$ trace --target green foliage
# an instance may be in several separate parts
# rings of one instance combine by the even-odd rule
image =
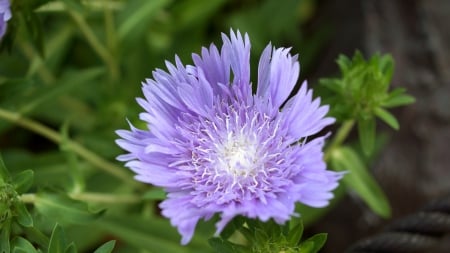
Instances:
[[[209,244],[219,253],[265,253],[269,252],[304,253],[316,253],[322,248],[325,243],[327,236],[326,234],[316,234],[302,241],[303,230],[304,228],[301,219],[294,219],[290,222],[297,222],[297,224],[292,226],[288,223],[284,225],[280,225],[272,220],[265,222],[240,217],[236,217],[229,223],[219,237],[209,239]]]
[[[34,247],[29,241],[22,237],[18,236],[13,239],[11,243],[11,248],[14,250],[11,252],[24,253],[33,253],[38,252]]]
[[[179,237],[174,228],[170,228],[168,221],[160,218],[145,219],[137,215],[128,215],[126,216],[107,216],[96,221],[95,224],[102,230],[114,235],[124,241],[136,247],[151,250],[154,252],[178,252],[182,253],[187,252],[205,252],[206,241],[195,238],[193,240],[188,247],[184,247],[179,244]]]
[[[334,150],[331,156],[331,164],[332,168],[338,171],[343,171],[347,172],[342,181],[349,188],[357,193],[376,214],[386,218],[391,215],[391,211],[389,203],[384,193],[356,152],[352,149],[346,146]]]
[[[74,242],[68,242],[64,231],[62,227],[56,224],[53,229],[52,233],[50,237],[50,240],[48,248],[46,252],[49,253],[75,253],[79,252]],[[113,251],[115,245],[115,241],[108,241],[96,249],[93,253],[109,253]],[[32,252],[34,251],[29,251]]]
[[[62,227],[56,224],[49,238],[34,228],[33,218],[26,207],[24,201],[27,198],[21,195],[33,186],[33,170],[25,170],[11,177],[0,155],[0,219],[0,252],[23,252],[27,253],[38,252],[57,253],[78,253],[76,246],[73,242],[67,243],[66,237]],[[56,194],[44,193],[46,194],[33,195],[33,200],[36,207],[42,214],[51,216],[52,219],[68,220],[79,223],[95,219],[94,215],[87,211],[85,203],[74,201]],[[112,241],[98,248],[98,252],[112,252],[115,243]],[[29,235],[29,238],[25,238],[20,235],[24,233]],[[32,242],[33,242],[39,245],[36,249]]]
[[[357,120],[360,143],[363,150],[366,155],[370,155],[373,151],[376,134],[376,123],[375,118],[377,117],[396,130],[400,129],[396,118],[384,108],[390,108],[409,104],[414,102],[414,98],[406,94],[404,89],[399,88],[389,91],[394,68],[394,61],[390,55],[383,55],[376,54],[366,61],[360,52],[357,51],[351,59],[341,54],[337,60],[337,62],[341,72],[341,78],[331,78],[321,79],[320,83],[330,91],[329,96],[326,96],[326,102],[333,105],[330,110],[330,115],[334,116],[338,121],[343,122],[347,120],[353,119]]]
[[[85,202],[74,200],[63,194],[43,193],[38,193],[35,197],[34,203],[36,208],[41,214],[46,215],[49,219],[53,219],[60,223],[67,223],[80,224],[90,222],[99,217],[102,212],[93,212],[89,211],[88,206]]]
[[[0,157],[0,228],[2,231],[0,236],[1,240],[0,242],[3,248],[2,250],[7,252],[10,247],[9,244],[9,239],[12,238],[10,234],[13,226],[17,225],[25,227],[33,227],[33,220],[24,203],[19,199],[19,195],[23,193],[31,187],[33,179],[33,172],[29,170],[24,171],[11,177],[5,165],[1,156]]]
[[[93,252],[96,253],[109,253],[113,251],[115,245],[115,241],[111,241],[107,242],[102,245],[97,249]]]
[[[371,157],[374,153],[378,137],[376,132],[377,118],[396,130],[400,128],[396,118],[386,109],[409,104],[414,102],[414,98],[406,94],[404,89],[398,88],[390,91],[390,85],[392,78],[394,66],[394,61],[390,55],[382,55],[376,54],[366,61],[358,50],[351,59],[342,55],[336,60],[341,72],[341,77],[321,79],[319,83],[329,92],[324,94],[325,102],[331,104],[330,114],[343,124],[328,149],[326,155],[330,165],[334,170],[347,172],[342,181],[349,190],[355,192],[376,214],[386,218],[390,216],[391,212],[389,203],[383,191],[371,174],[364,158]],[[342,145],[356,122],[357,126],[359,143],[364,159],[355,149]]]

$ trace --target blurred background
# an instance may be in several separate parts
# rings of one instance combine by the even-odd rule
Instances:
[[[357,48],[367,56],[377,52],[392,54],[396,64],[393,86],[404,86],[417,100],[416,104],[393,111],[400,121],[400,129],[397,133],[381,124],[377,126],[384,131],[383,147],[371,162],[372,171],[391,202],[394,219],[414,211],[428,201],[450,191],[449,153],[450,133],[450,34],[446,26],[450,20],[450,0],[341,0],[230,0],[105,0],[17,1],[13,4],[13,19],[9,22],[6,36],[1,43],[0,66],[0,107],[37,121],[91,150],[99,156],[120,166],[114,158],[122,152],[115,144],[115,130],[127,128],[126,118],[139,127],[138,114],[140,110],[134,98],[141,96],[141,81],[151,77],[155,68],[165,69],[164,60],[173,61],[176,53],[184,63],[191,63],[190,55],[213,42],[220,44],[220,32],[228,33],[230,28],[249,33],[252,42],[253,68],[257,67],[257,57],[270,40],[277,47],[292,47],[292,53],[298,53],[301,66],[301,80],[306,79],[314,86],[319,78],[339,75],[335,60],[339,54],[352,55]],[[8,121],[0,119],[0,149],[6,165],[12,172],[32,168],[35,172],[34,189],[67,189],[73,186],[73,176],[67,170],[80,171],[84,189],[95,192],[132,193],[137,191],[67,150],[61,145]],[[145,240],[150,240],[154,247],[178,244],[179,237],[167,222],[152,219],[158,212],[155,198],[150,197],[147,204],[111,203],[106,212],[113,221],[67,226],[67,236],[76,241],[79,249],[89,252],[102,241],[118,239],[117,252],[129,252]],[[352,242],[378,231],[389,221],[376,216],[356,198],[349,194],[322,218],[307,229],[307,233],[328,232],[328,241],[322,252],[343,252]],[[211,228],[203,223],[199,235],[188,248],[173,246],[172,252],[201,252],[205,244],[199,236],[210,234]],[[40,226],[44,231],[52,228],[43,218]],[[148,221],[147,225],[141,222],[143,216]],[[448,243],[441,247],[448,250]]]

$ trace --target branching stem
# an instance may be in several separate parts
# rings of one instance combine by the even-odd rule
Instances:
[[[98,193],[90,192],[84,192],[82,193],[75,193],[69,194],[69,198],[70,197],[77,200],[94,203],[109,204],[133,204],[141,202],[143,199],[135,195],[113,194]],[[29,193],[20,195],[20,200],[25,203],[29,203],[32,204],[36,202],[36,194],[32,193]]]
[[[40,123],[25,117],[22,117],[20,114],[0,108],[0,117],[10,122],[18,125],[42,136],[57,144],[64,144],[67,149],[72,151],[93,165],[102,170],[120,179],[134,188],[142,187],[142,185],[135,181],[126,170],[106,160],[95,153],[76,142],[69,139],[64,139],[62,135],[55,131]]]

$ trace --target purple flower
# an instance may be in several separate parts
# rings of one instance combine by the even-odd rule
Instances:
[[[0,0],[0,39],[3,37],[6,31],[7,27],[7,21],[12,17],[10,9],[10,5],[9,0]]]
[[[240,215],[265,221],[272,218],[281,225],[293,215],[296,201],[314,207],[325,207],[333,196],[331,192],[337,185],[341,174],[326,170],[322,150],[326,136],[311,137],[333,122],[334,118],[326,117],[328,106],[320,106],[320,98],[314,99],[305,81],[295,96],[287,100],[298,79],[300,67],[296,56],[291,56],[287,48],[274,48],[269,44],[263,52],[259,61],[256,94],[252,94],[252,85],[250,81],[250,43],[247,33],[243,38],[241,34],[231,31],[230,38],[222,34],[223,44],[220,52],[215,45],[202,49],[201,55],[192,54],[194,65],[184,66],[177,56],[174,65],[166,61],[168,72],[158,69],[153,72],[153,79],[147,79],[142,88],[144,97],[136,99],[145,111],[139,117],[148,124],[148,130],[141,130],[131,126],[131,130],[119,130],[117,144],[129,153],[117,157],[121,161],[126,161],[126,166],[136,173],[135,179],[166,189],[167,197],[160,205],[163,215],[169,218],[182,236],[182,244],[188,243],[193,235],[198,219],[210,219],[216,213],[220,213],[221,219],[216,225],[218,234],[233,217]]]

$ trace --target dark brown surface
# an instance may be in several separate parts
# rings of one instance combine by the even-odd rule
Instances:
[[[400,121],[401,130],[396,132],[380,125],[378,130],[385,131],[392,136],[372,167],[375,176],[385,190],[392,206],[394,219],[415,211],[429,200],[450,192],[450,0],[347,0],[339,1],[325,0],[319,1],[320,15],[314,22],[316,26],[331,25],[333,31],[330,42],[322,53],[321,61],[313,76],[329,76],[337,71],[334,60],[340,52],[351,56],[355,49],[360,49],[367,55],[377,52],[393,54],[396,64],[392,87],[405,87],[417,100],[416,104],[393,111]],[[388,222],[375,216],[355,197],[347,196],[336,208],[325,217],[321,223],[313,227],[309,232],[329,232],[329,239],[323,252],[341,252],[353,242],[378,231]],[[450,252],[449,240],[442,240],[440,251],[436,249],[430,252]]]

